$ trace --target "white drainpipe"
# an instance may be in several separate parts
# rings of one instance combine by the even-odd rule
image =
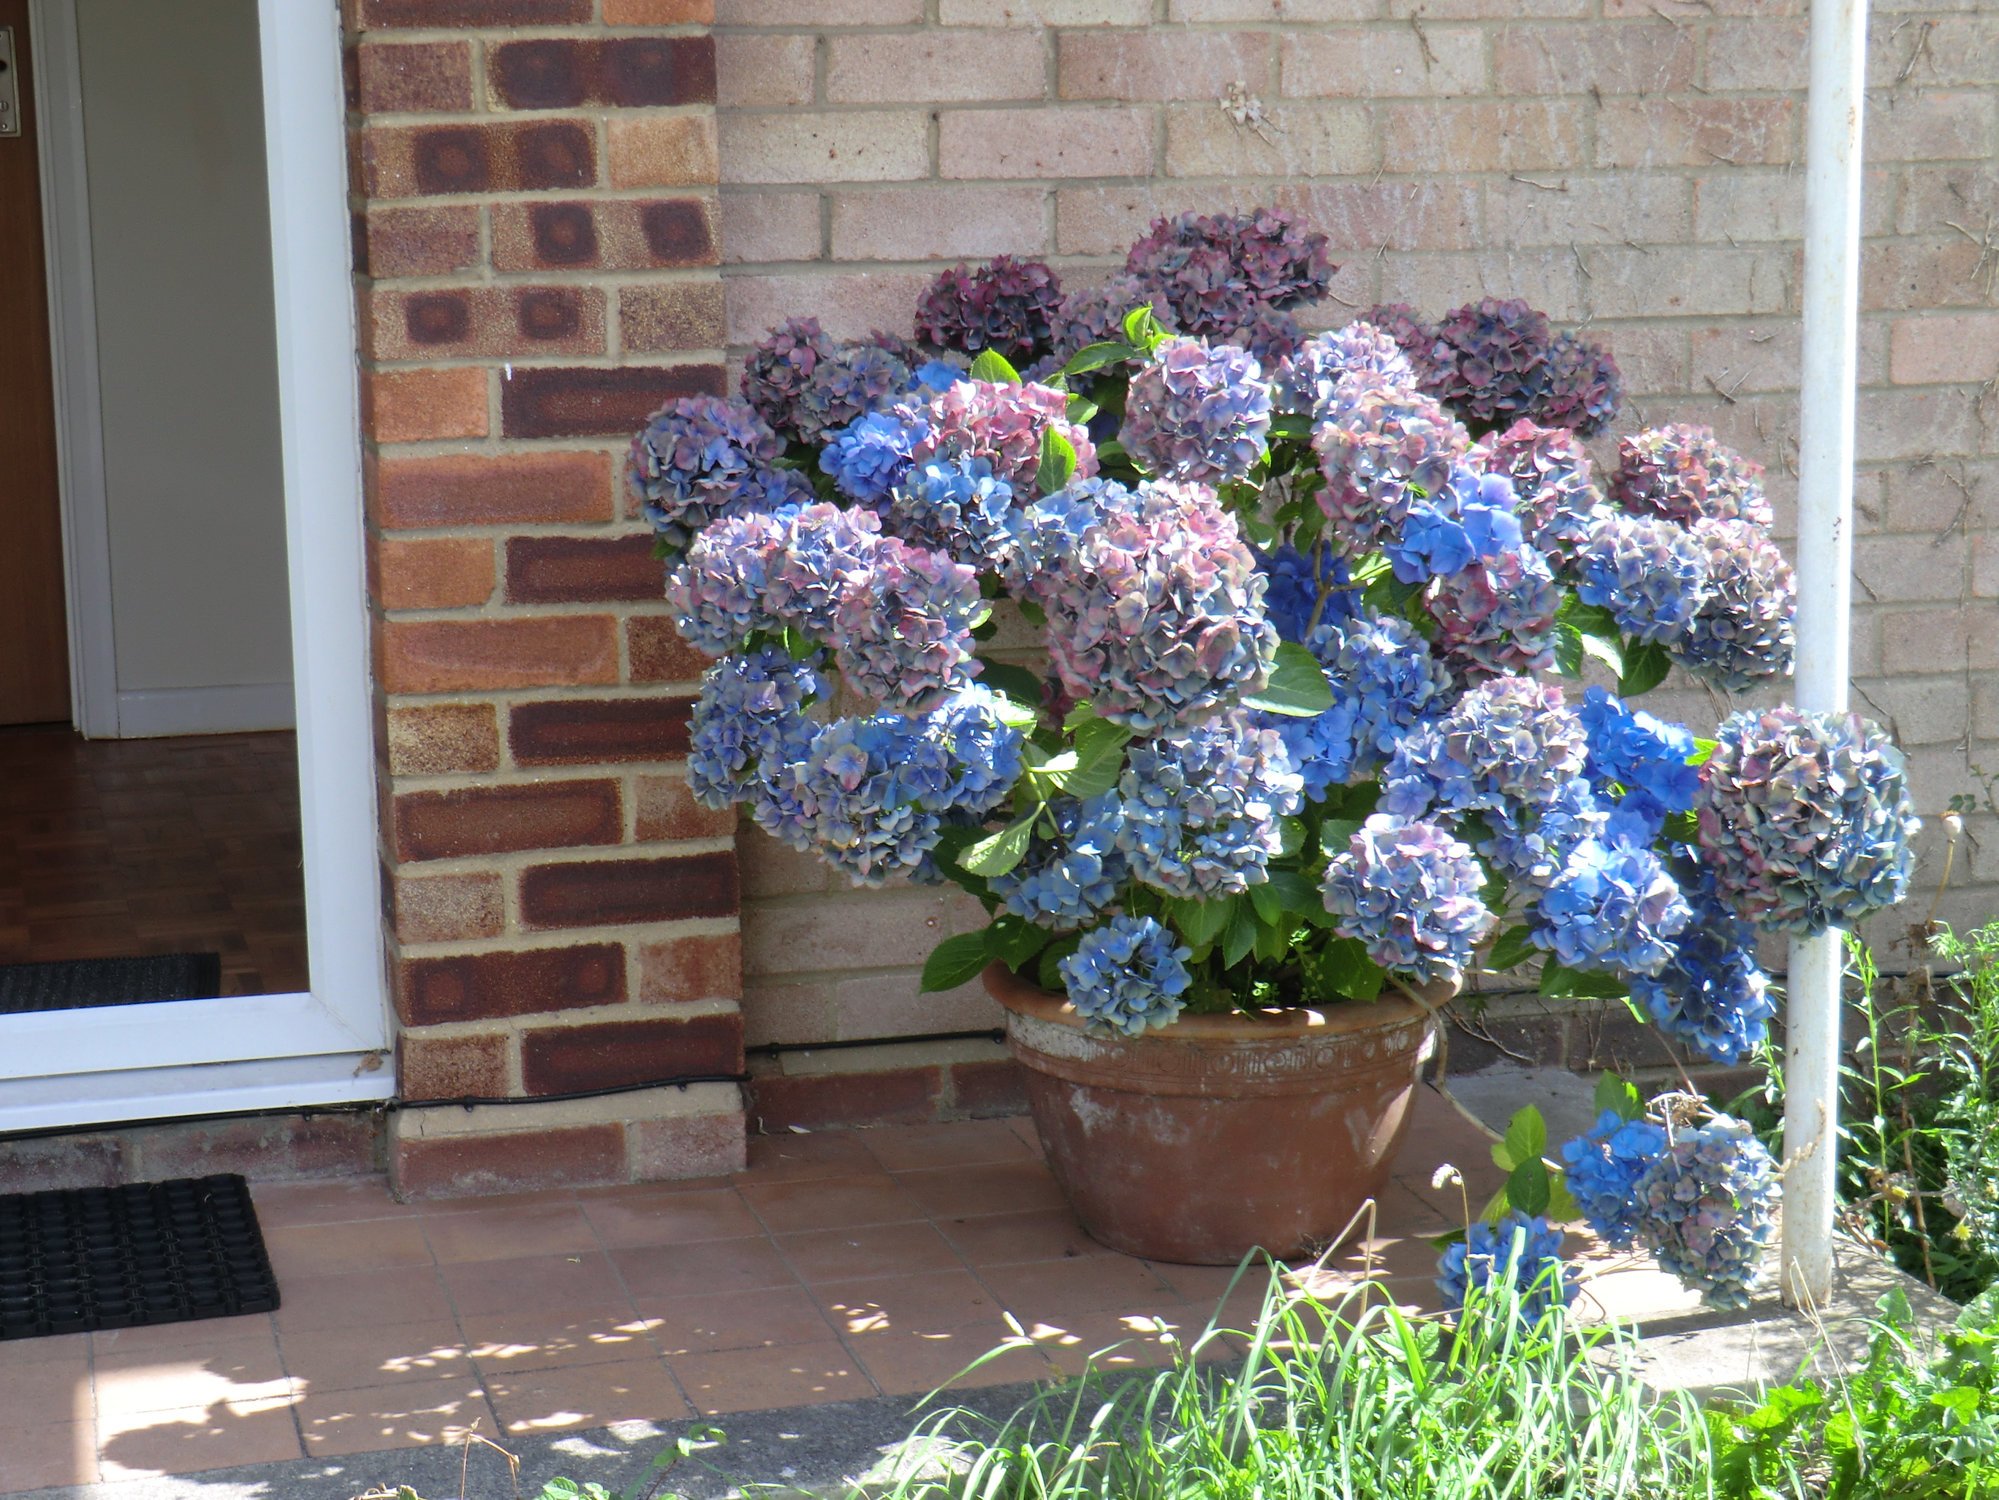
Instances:
[[[1812,0],[1806,167],[1799,503],[1796,703],[1808,711],[1842,712],[1848,698],[1862,138],[1868,6],[1865,0]],[[1841,1019],[1842,935],[1837,930],[1789,944],[1782,1284],[1785,1300],[1793,1306],[1825,1305],[1831,1290]]]

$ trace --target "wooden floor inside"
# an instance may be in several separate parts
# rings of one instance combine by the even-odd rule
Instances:
[[[87,742],[66,726],[0,727],[0,964],[197,952],[221,954],[224,994],[293,993],[308,988],[295,740],[289,732]]]

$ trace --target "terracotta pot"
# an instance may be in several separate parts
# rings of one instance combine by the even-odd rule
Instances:
[[[1090,1034],[1068,1003],[994,963],[984,973],[985,987],[1006,1010],[1009,1050],[1027,1068],[1030,1105],[1051,1169],[1088,1233],[1112,1249],[1151,1259],[1192,1264],[1236,1264],[1253,1248],[1281,1258],[1318,1253],[1345,1233],[1360,1206],[1383,1189],[1410,1113],[1420,1063],[1431,1051],[1431,1010],[1399,993],[1330,1008],[1189,1017],[1134,1038]],[[1449,999],[1454,989],[1440,985],[1424,993],[1432,1007]]]

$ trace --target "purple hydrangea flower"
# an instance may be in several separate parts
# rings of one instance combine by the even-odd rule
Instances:
[[[1425,388],[1479,431],[1498,430],[1535,413],[1547,388],[1553,334],[1547,316],[1520,299],[1485,299],[1452,310],[1437,324],[1435,350],[1441,367]]]
[[[1721,724],[1716,750],[1704,769],[1698,815],[1700,847],[1722,894],[1742,914],[1766,929],[1812,935],[1894,904],[1906,894],[1912,867],[1911,840],[1920,825],[1910,800],[1903,756],[1878,725],[1851,714],[1815,714],[1784,705],[1759,713],[1740,711]]]
[[[797,661],[778,647],[765,646],[750,654],[725,656],[706,671],[691,717],[688,782],[691,793],[704,806],[718,810],[752,797],[770,770],[802,757],[820,727],[806,715],[807,707],[825,695],[825,684],[811,663]]]
[[[1066,688],[1077,697],[1093,699],[1099,713],[1140,733],[1161,733],[1201,719],[1266,680],[1278,640],[1263,611],[1264,578],[1232,518],[1207,489],[1151,480],[1139,488],[1129,508],[1102,508],[1067,563],[1042,578],[1040,592],[1047,615],[1050,656]]]
[[[1089,344],[1124,340],[1124,320],[1128,313],[1142,305],[1152,304],[1155,318],[1164,325],[1170,320],[1170,311],[1135,276],[1120,272],[1100,285],[1072,290],[1064,296],[1053,321],[1053,352],[1065,361]]]
[[[1566,1185],[1592,1230],[1611,1248],[1630,1248],[1637,1233],[1638,1205],[1635,1196],[1636,1183],[1664,1152],[1668,1141],[1663,1127],[1644,1119],[1625,1120],[1614,1111],[1604,1111],[1589,1131],[1561,1146]]]
[[[833,357],[837,348],[814,317],[788,319],[772,330],[754,349],[746,362],[740,385],[742,395],[771,428],[783,435],[796,435],[798,404],[821,362]]]
[[[1364,943],[1371,959],[1387,971],[1417,983],[1460,983],[1477,947],[1493,929],[1496,920],[1481,897],[1485,876],[1468,846],[1437,824],[1386,814],[1374,814],[1351,837],[1348,847],[1331,858],[1321,888],[1326,910],[1335,916],[1334,931]]]
[[[1133,744],[1118,785],[1117,847],[1135,878],[1169,894],[1189,899],[1207,899],[1239,893],[1267,879],[1266,863],[1280,851],[1279,820],[1300,810],[1302,784],[1283,742],[1275,732],[1258,726],[1247,712],[1238,709],[1173,734]]]
[[[1025,859],[1014,870],[991,879],[989,887],[1007,911],[1045,927],[1068,932],[1088,925],[1110,908],[1128,871],[1117,843],[1121,809],[1114,793],[1081,802],[1067,798],[1049,805],[1056,831],[1051,839],[1038,827]]]
[[[1633,1185],[1637,1241],[1655,1255],[1662,1268],[1702,1291],[1709,1304],[1730,1308],[1746,1307],[1763,1255],[1774,1234],[1780,1189],[1778,1166],[1746,1122],[1720,1114],[1702,1125],[1674,1127],[1665,1146]]]
[[[1437,1284],[1447,1311],[1463,1312],[1474,1288],[1482,1294],[1481,1307],[1491,1312],[1499,1295],[1497,1288],[1509,1288],[1520,1297],[1519,1316],[1529,1323],[1537,1322],[1555,1307],[1572,1301],[1577,1281],[1561,1259],[1563,1232],[1540,1216],[1527,1216],[1515,1210],[1490,1223],[1479,1221],[1469,1226],[1465,1240],[1450,1245],[1440,1257]]]
[[[1323,622],[1312,639],[1312,648],[1324,666],[1334,702],[1331,708],[1311,719],[1271,715],[1260,720],[1281,736],[1312,800],[1321,800],[1329,788],[1376,771],[1410,730],[1442,713],[1451,685],[1449,674],[1419,633],[1405,619],[1368,612]]]
[[[1547,384],[1534,413],[1535,420],[1551,428],[1572,429],[1583,437],[1593,436],[1605,429],[1621,408],[1623,397],[1621,370],[1607,349],[1568,333],[1557,337],[1548,355]]]
[[[1221,341],[1245,351],[1254,356],[1265,372],[1272,374],[1295,357],[1306,341],[1307,336],[1302,325],[1292,313],[1266,306],[1257,307],[1245,322],[1221,335]]]
[[[1042,384],[993,384],[968,379],[939,394],[924,411],[930,430],[913,452],[917,464],[938,456],[959,459],[983,458],[991,464],[993,473],[1023,495],[1034,495],[1045,430],[1053,425],[1077,450],[1076,478],[1087,479],[1097,472],[1097,454],[1086,429],[1067,420],[1067,395]]]
[[[1152,917],[1117,916],[1085,934],[1077,951],[1058,964],[1072,1007],[1091,1025],[1130,1037],[1173,1022],[1185,1005],[1184,996],[1192,981],[1185,964],[1192,951],[1177,944],[1174,935]]]
[[[1271,405],[1270,387],[1255,356],[1226,343],[1208,347],[1201,340],[1175,337],[1164,340],[1130,382],[1120,442],[1139,467],[1157,477],[1212,484],[1242,480],[1267,450]]]
[[[1755,928],[1721,899],[1712,874],[1705,871],[1689,893],[1693,918],[1674,946],[1670,962],[1656,975],[1633,978],[1631,998],[1643,1005],[1661,1031],[1713,1062],[1732,1065],[1745,1061],[1767,1038],[1769,1020],[1776,1014],[1768,979],[1757,961]]]
[[[962,266],[940,272],[919,301],[915,319],[918,335],[937,347],[970,355],[989,349],[1016,365],[1024,365],[1052,349],[1052,324],[1061,300],[1060,279],[1047,264],[1000,255],[974,270]]]
[[[1552,801],[1564,786],[1582,775],[1586,762],[1587,733],[1557,686],[1520,676],[1501,676],[1471,687],[1443,718],[1402,738],[1384,771],[1383,810],[1411,817],[1538,806]]]
[[[1406,303],[1379,304],[1362,314],[1361,321],[1388,335],[1403,352],[1410,363],[1416,386],[1426,390],[1435,386],[1441,378],[1449,348],[1440,345],[1437,326]]]
[[[866,573],[846,590],[839,601],[833,645],[842,676],[860,693],[904,713],[923,712],[939,705],[969,676],[978,672],[971,629],[982,604],[976,572],[940,553],[886,537],[873,548]]]
[[[1554,628],[1560,600],[1550,562],[1539,549],[1524,543],[1515,548],[1480,557],[1458,572],[1434,577],[1423,594],[1423,606],[1437,625],[1436,646],[1457,678],[1470,684],[1496,675],[1541,672],[1553,664]]]
[[[1633,513],[1660,516],[1689,525],[1698,520],[1745,520],[1767,529],[1775,519],[1762,485],[1763,467],[1719,443],[1710,427],[1693,424],[1670,424],[1621,439],[1618,466],[1610,480],[1611,499]]]
[[[1700,786],[1700,771],[1689,762],[1696,750],[1694,736],[1682,725],[1667,722],[1641,709],[1635,710],[1600,686],[1589,686],[1579,714],[1588,735],[1588,772],[1592,785],[1619,805],[1640,815],[1656,833],[1669,815],[1691,811]]]
[[[1667,646],[1671,657],[1699,679],[1728,690],[1741,690],[1769,678],[1791,674],[1795,647],[1796,581],[1790,565],[1767,534],[1749,522],[1699,520],[1691,527],[1697,543],[1704,549],[1710,588],[1681,634]]]
[[[1625,976],[1658,974],[1672,957],[1674,939],[1685,929],[1691,914],[1676,882],[1650,848],[1616,839],[1589,838],[1574,847],[1562,869],[1538,895],[1531,939],[1568,968]]]
[[[1506,475],[1513,483],[1523,526],[1532,544],[1562,560],[1569,560],[1595,524],[1604,501],[1593,480],[1590,457],[1572,432],[1562,428],[1542,427],[1524,418],[1505,430],[1488,435],[1472,450],[1470,463],[1488,473]]]
[[[1327,256],[1327,239],[1278,210],[1263,209],[1251,214],[1212,216],[1189,214],[1154,221],[1148,235],[1131,246],[1125,267],[1169,310],[1176,326],[1190,334],[1225,334],[1248,323],[1258,307],[1288,308],[1320,299],[1329,288],[1334,269]]]
[[[842,597],[858,582],[865,582],[872,568],[875,551],[883,545],[879,517],[871,510],[847,509],[829,503],[817,502],[778,514],[784,529],[780,544],[765,566],[764,609],[772,619],[791,625],[816,641],[831,641],[838,628],[837,617]]]
[[[822,443],[828,433],[844,427],[869,413],[886,410],[902,399],[911,381],[909,367],[892,353],[868,341],[841,344],[830,356],[822,357],[792,405],[791,426],[802,441],[812,444]]]
[[[1338,330],[1321,333],[1305,341],[1294,356],[1280,366],[1273,388],[1276,409],[1321,420],[1341,383],[1352,376],[1373,376],[1394,387],[1413,388],[1416,384],[1415,370],[1406,354],[1392,336],[1366,321],[1355,321]]]
[[[1367,550],[1396,530],[1419,499],[1439,493],[1448,483],[1453,465],[1468,451],[1469,439],[1463,428],[1431,397],[1359,373],[1339,383],[1312,435],[1326,483],[1317,496],[1335,541],[1349,554]]]
[[[785,517],[752,510],[712,522],[696,536],[685,554],[668,572],[664,595],[674,612],[676,628],[689,644],[718,657],[732,651],[752,631],[781,629],[783,622],[770,607],[770,576],[785,547],[789,529]]]
[[[720,516],[736,513],[754,504],[751,478],[781,456],[784,447],[775,433],[745,404],[704,395],[673,399],[655,413],[632,441],[626,477],[653,528],[675,546],[685,546],[701,528]]]
[[[1705,549],[1688,527],[1664,518],[1604,512],[1576,555],[1577,594],[1585,603],[1609,609],[1621,631],[1641,641],[1670,643],[1682,636],[1711,589]]]
[[[927,433],[927,423],[919,411],[898,405],[886,410],[868,412],[829,436],[819,459],[821,469],[833,478],[836,488],[843,494],[868,506],[880,503],[911,466],[914,445]]]

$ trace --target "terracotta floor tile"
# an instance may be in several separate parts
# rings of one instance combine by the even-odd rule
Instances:
[[[516,1371],[550,1369],[588,1363],[602,1363],[654,1358],[657,1350],[648,1336],[648,1321],[628,1307],[616,1311],[557,1313],[531,1308],[462,1320],[467,1346],[478,1368],[489,1376]]]
[[[275,1317],[281,1332],[343,1328],[386,1327],[451,1320],[455,1315],[435,1266],[410,1266],[365,1273],[293,1279],[281,1288],[283,1301]]]
[[[663,1194],[733,1190],[737,1178],[733,1176],[711,1176],[650,1182],[618,1183],[571,1189],[569,1195],[580,1203],[654,1197]]]
[[[935,1228],[926,1223],[900,1223],[777,1235],[779,1249],[808,1284],[823,1281],[841,1281],[872,1277],[900,1277],[923,1272],[963,1268],[960,1258]]]
[[[855,1132],[861,1142],[883,1168],[892,1172],[1040,1159],[1038,1151],[1028,1145],[1006,1119],[935,1124],[872,1127]]]
[[[45,1364],[14,1367],[3,1362],[12,1345],[0,1346],[0,1429],[30,1429],[45,1424],[88,1423],[94,1412],[90,1372],[83,1365]]]
[[[597,1427],[623,1421],[674,1422],[691,1416],[689,1405],[664,1364],[655,1359],[588,1365],[494,1377],[491,1382],[494,1403],[504,1432],[517,1435]]]
[[[95,1425],[91,1422],[52,1424],[26,1430],[0,1426],[0,1494],[93,1483],[99,1478]]]
[[[1000,1330],[1002,1309],[993,1294],[970,1272],[955,1270],[896,1278],[820,1284],[812,1289],[842,1335],[892,1331],[908,1333],[938,1333],[978,1324]]]
[[[394,1201],[385,1177],[367,1176],[316,1182],[257,1184],[252,1198],[261,1225],[266,1231],[293,1226],[414,1217],[417,1207]]]
[[[1183,1301],[1141,1262],[1121,1255],[983,1268],[979,1274],[1007,1308],[1025,1323],[1038,1319],[1058,1319],[1078,1312],[1106,1310],[1145,1312]]]
[[[639,1300],[640,1314],[651,1324],[651,1339],[667,1356],[825,1341],[835,1331],[813,1295],[801,1288],[780,1289],[701,1296]]]
[[[608,1248],[689,1243],[697,1241],[747,1237],[762,1234],[762,1224],[732,1188],[716,1191],[694,1192],[655,1191],[612,1199],[585,1200],[582,1207],[600,1242]]]
[[[362,1272],[396,1266],[431,1264],[431,1251],[420,1224],[414,1217],[272,1228],[265,1236],[275,1270],[282,1281],[291,1277]]]
[[[206,1348],[101,1355],[96,1361],[92,1380],[98,1413],[105,1418],[149,1411],[231,1403],[248,1403],[290,1396],[294,1390],[274,1343],[261,1339]]]
[[[300,1398],[297,1415],[308,1455],[315,1457],[460,1443],[472,1431],[494,1436],[496,1427],[479,1381],[459,1375],[345,1390],[310,1393]]]
[[[441,1218],[464,1214],[487,1215],[515,1210],[532,1211],[573,1202],[576,1195],[568,1189],[558,1188],[524,1191],[519,1193],[428,1198],[419,1200],[414,1206],[424,1218]]]
[[[798,1286],[798,1279],[770,1239],[760,1237],[752,1239],[706,1241],[674,1247],[641,1247],[611,1251],[611,1257],[635,1300],[645,1300]]]
[[[424,1216],[423,1224],[439,1264],[518,1259],[599,1249],[597,1238],[580,1204],[565,1198],[485,1212],[455,1212]]]
[[[747,1150],[748,1170],[733,1179],[739,1184],[765,1184],[861,1174],[880,1170],[878,1163],[859,1138],[858,1130],[750,1136]]]
[[[894,1180],[934,1217],[966,1218],[990,1215],[1062,1209],[1067,1206],[1061,1192],[1044,1164],[1031,1160],[897,1173]]]
[[[89,1361],[91,1334],[73,1334],[8,1342],[4,1363],[11,1369],[32,1365],[86,1368]]]
[[[737,1411],[761,1410],[863,1398],[877,1393],[875,1386],[843,1344],[829,1343],[688,1355],[670,1361],[673,1371],[700,1413],[711,1416]]]
[[[942,1389],[960,1389],[1054,1378],[1055,1368],[1039,1347],[1031,1344],[1008,1346],[1006,1337],[973,1328],[944,1333],[877,1332],[855,1337],[848,1342],[862,1365],[886,1394],[922,1395]]]
[[[1080,1258],[1114,1253],[1090,1238],[1067,1208],[938,1220],[937,1228],[966,1261],[975,1266]]]
[[[1272,1280],[1273,1268],[1268,1261],[1260,1261],[1239,1269],[1235,1266],[1198,1266],[1149,1261],[1145,1263],[1153,1274],[1175,1290],[1186,1302],[1216,1305],[1227,1295],[1233,1295],[1247,1289],[1260,1297]]]
[[[273,1316],[266,1313],[238,1317],[181,1322],[98,1332],[88,1335],[94,1357],[224,1347],[262,1341],[276,1342]],[[288,1301],[292,1291],[289,1282],[280,1289]]]
[[[303,1454],[289,1398],[241,1404],[159,1410],[100,1419],[100,1468],[106,1481],[164,1474],[183,1474],[224,1467],[299,1459]]]
[[[885,1174],[771,1183],[748,1180],[741,1189],[742,1196],[772,1233],[781,1233],[920,1220],[928,1216],[920,1203]]]
[[[309,1393],[364,1388],[470,1372],[470,1368],[459,1327],[455,1322],[437,1321],[393,1327],[340,1328],[283,1333],[280,1343],[285,1369]]]
[[[582,1253],[541,1255],[505,1260],[485,1260],[451,1263],[439,1268],[461,1320],[530,1309],[545,1313],[572,1312],[630,1313],[630,1303],[620,1278],[603,1252],[594,1250]]]

